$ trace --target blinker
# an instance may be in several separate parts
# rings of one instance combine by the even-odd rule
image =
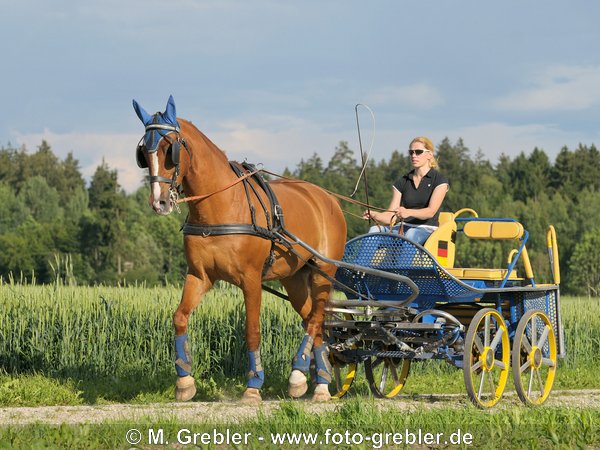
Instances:
[[[143,169],[148,167],[147,161],[143,150],[144,146],[142,145],[138,145],[136,152],[136,160],[138,167]]]

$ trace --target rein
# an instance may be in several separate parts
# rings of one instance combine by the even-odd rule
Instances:
[[[211,196],[224,191],[252,176],[263,171],[262,169],[255,169],[255,170],[247,172],[246,173],[227,185],[213,192],[206,194],[196,196],[186,197],[179,199],[175,202],[178,204],[191,201],[201,201]]]

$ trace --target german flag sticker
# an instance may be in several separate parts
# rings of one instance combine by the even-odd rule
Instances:
[[[448,242],[446,241],[439,241],[438,243],[437,258],[438,262],[443,266],[447,265],[448,261],[447,259],[448,257]]]

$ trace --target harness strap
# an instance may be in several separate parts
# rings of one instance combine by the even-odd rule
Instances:
[[[287,246],[286,243],[279,238],[280,235],[266,228],[250,224],[193,224],[185,222],[182,228],[183,235],[197,235],[205,237],[238,234],[251,235],[256,236],[283,244]]]
[[[149,176],[149,179],[150,183],[157,182],[170,183],[168,184],[172,183],[172,179],[160,176]]]

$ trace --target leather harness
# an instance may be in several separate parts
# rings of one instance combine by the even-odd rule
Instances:
[[[278,243],[291,248],[290,242],[281,238],[282,236],[280,232],[284,230],[283,211],[272,188],[257,172],[250,177],[242,180],[251,216],[251,224],[232,223],[226,224],[196,224],[185,222],[182,229],[184,235],[196,235],[205,237],[238,234],[256,236],[271,241],[271,248],[269,254],[263,266],[262,274],[265,274],[275,261],[274,247]],[[245,171],[256,172],[256,166],[246,162],[241,163],[234,161],[229,161],[230,166],[238,177],[242,177]],[[259,202],[266,219],[266,227],[259,226],[256,222],[256,209],[251,200],[251,191],[255,195]],[[257,186],[267,195],[268,206],[263,200],[259,194]],[[255,183],[250,182],[251,178]]]

